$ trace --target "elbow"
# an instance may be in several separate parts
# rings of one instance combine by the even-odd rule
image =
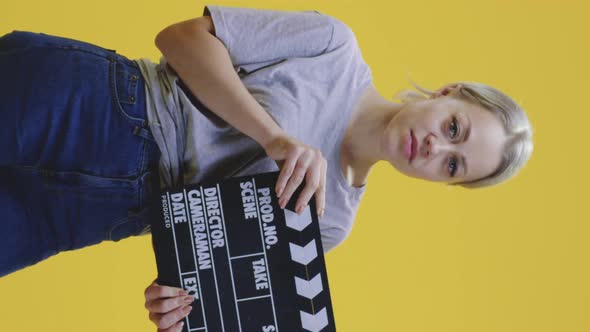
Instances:
[[[195,42],[197,37],[203,35],[204,33],[209,34],[214,34],[213,24],[211,18],[207,16],[196,18],[172,24],[160,31],[156,36],[154,40],[155,45],[163,54],[182,41],[187,41]]]
[[[185,36],[187,32],[184,27],[179,26],[176,24],[167,27],[160,31],[156,36],[154,40],[155,45],[164,55],[174,47],[179,44],[179,39],[184,36]]]
[[[169,37],[167,37],[169,33],[170,26],[169,26],[159,32],[156,36],[154,40],[154,43],[157,48],[161,51],[165,41],[164,40]]]

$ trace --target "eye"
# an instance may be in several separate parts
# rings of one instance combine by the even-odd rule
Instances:
[[[457,171],[457,158],[453,156],[451,156],[448,161],[448,165],[449,173],[451,177],[454,177]]]
[[[452,140],[453,139],[458,136],[458,124],[457,120],[455,116],[453,116],[452,119],[451,123],[449,127],[449,133],[454,132],[450,135]]]

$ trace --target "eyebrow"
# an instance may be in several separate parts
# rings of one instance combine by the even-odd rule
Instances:
[[[466,114],[464,115],[468,122],[468,126],[465,128],[465,132],[463,140],[463,142],[466,142],[468,139],[471,131],[471,127],[472,127],[471,121],[467,115]],[[463,169],[463,175],[465,178],[468,173],[468,169],[467,164],[465,158],[463,154],[461,154],[461,157]]]

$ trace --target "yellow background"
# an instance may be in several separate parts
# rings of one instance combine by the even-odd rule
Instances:
[[[293,10],[315,9],[343,20],[354,30],[366,60],[371,66],[377,88],[388,98],[399,89],[410,87],[406,74],[430,89],[455,80],[480,81],[504,90],[526,109],[534,128],[535,149],[532,159],[517,178],[495,188],[471,191],[459,188],[450,188],[404,177],[382,162],[373,171],[350,238],[326,257],[338,331],[466,332],[529,331],[575,332],[590,331],[590,292],[588,191],[590,187],[587,128],[590,118],[587,99],[589,86],[588,3],[583,1],[511,0],[481,1],[468,0],[380,1],[217,1],[210,4]],[[149,236],[66,252],[0,280],[0,331],[155,331],[144,307],[143,289],[155,278],[155,264]],[[204,2],[183,0],[165,1],[135,1],[24,0],[3,2],[0,17],[0,35],[15,29],[55,34],[103,45],[131,58],[144,57],[160,59],[153,38],[167,24],[201,15]]]

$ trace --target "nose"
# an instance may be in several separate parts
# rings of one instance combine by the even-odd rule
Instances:
[[[434,135],[427,135],[422,146],[421,153],[424,158],[431,158],[437,155],[441,151],[449,149],[449,146],[442,140],[437,139]]]

